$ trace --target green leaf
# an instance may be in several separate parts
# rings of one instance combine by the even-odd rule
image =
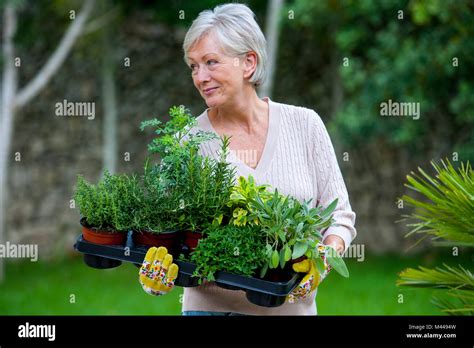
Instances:
[[[335,249],[329,248],[326,254],[326,257],[329,265],[331,265],[334,270],[344,277],[347,278],[349,277],[349,272],[346,265],[344,261],[339,254],[335,251],[332,252],[331,249],[333,250]]]
[[[296,242],[294,247],[293,248],[293,252],[291,257],[292,259],[296,259],[304,255],[308,248],[308,244],[303,242]]]
[[[265,246],[266,250],[266,255],[269,257],[267,258],[271,258],[271,256],[273,252],[272,246],[271,245],[267,243]]]
[[[208,281],[215,281],[214,273],[211,271],[207,274],[207,277]]]
[[[430,269],[425,267],[419,266],[419,269],[408,268],[399,273],[400,278],[397,282],[397,285],[415,287],[449,288],[466,289],[472,291],[474,290],[474,277],[471,271],[459,265],[459,267],[451,267],[445,264],[444,265],[445,269],[438,267],[434,269]]]
[[[291,254],[292,256],[291,250],[287,244],[284,249],[285,250],[284,259],[285,261],[289,261],[291,258]]]
[[[272,261],[272,268],[276,268],[278,266],[279,260],[279,253],[275,250],[274,249],[272,256],[271,263]]]
[[[287,248],[282,248],[280,251],[279,255],[279,259],[280,267],[281,268],[283,269],[286,262],[285,257],[286,251],[285,253],[286,249]]]
[[[302,231],[304,224],[304,222],[300,222],[297,227],[296,229],[296,233],[298,234]]]
[[[319,273],[321,274],[325,271],[325,267],[324,262],[321,257],[317,257],[314,259],[316,266],[316,267]]]
[[[320,213],[321,217],[325,218],[330,216],[336,207],[338,202],[338,199],[335,199],[321,214]]]
[[[261,269],[260,274],[260,278],[263,278],[265,275],[268,269],[268,263],[265,263],[263,267]]]
[[[449,161],[441,161],[443,167],[431,162],[438,175],[432,177],[419,167],[420,175],[413,173],[407,176],[408,183],[404,185],[422,195],[427,199],[419,199],[406,195],[401,198],[407,205],[417,208],[408,218],[416,222],[407,224],[411,229],[407,235],[418,234],[432,235],[437,239],[441,238],[449,242],[457,242],[470,245],[474,244],[474,218],[474,194],[474,173],[469,163],[461,163],[460,167],[456,170]]]

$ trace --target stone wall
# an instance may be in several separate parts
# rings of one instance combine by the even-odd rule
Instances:
[[[23,110],[16,115],[8,183],[9,193],[7,227],[8,240],[17,243],[39,243],[41,257],[72,253],[73,239],[80,233],[79,210],[69,207],[77,174],[83,174],[88,180],[97,181],[102,171],[102,129],[103,111],[100,74],[100,46],[93,35],[80,41],[65,64],[43,92]],[[165,27],[156,23],[145,14],[137,13],[127,18],[116,31],[116,81],[119,116],[118,135],[119,152],[118,172],[140,172],[147,153],[146,146],[152,135],[141,133],[138,127],[142,120],[154,117],[166,118],[168,108],[173,105],[185,104],[195,114],[201,113],[205,106],[193,85],[189,71],[182,59],[181,48],[185,30]],[[404,193],[403,184],[406,174],[417,166],[404,149],[394,149],[382,143],[369,145],[358,149],[344,149],[337,139],[333,138],[340,166],[349,190],[351,203],[357,215],[358,243],[365,243],[372,252],[399,250],[407,245],[403,237],[404,225],[395,223],[401,216],[395,200]],[[330,86],[324,52],[314,53],[303,34],[297,35],[289,30],[284,30],[279,58],[287,63],[278,65],[274,101],[307,106],[316,109],[325,122],[329,122],[330,102]],[[65,100],[95,102],[95,120],[55,116],[55,103]],[[29,79],[39,69],[50,52],[47,46],[39,44],[27,49],[23,47],[19,51],[24,57],[20,84]],[[129,68],[123,65],[125,57],[131,58]],[[17,151],[22,156],[20,161],[13,160]],[[124,161],[124,153],[130,153],[130,161]],[[346,151],[350,155],[347,161],[343,155]]]

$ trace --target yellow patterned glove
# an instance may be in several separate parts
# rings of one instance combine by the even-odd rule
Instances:
[[[300,262],[294,264],[292,268],[295,272],[302,273],[306,273],[306,274],[300,283],[288,296],[287,300],[291,303],[299,299],[304,299],[315,290],[328,274],[332,268],[327,264],[327,259],[325,254],[328,246],[321,244],[318,245],[318,250],[323,261],[324,266],[324,270],[322,274],[318,271],[314,260],[306,259]]]
[[[168,293],[174,286],[174,282],[177,277],[179,269],[177,265],[173,263],[173,258],[171,254],[170,255],[165,247],[151,247],[147,252],[145,258],[139,271],[139,281],[144,291],[151,295],[159,296]]]

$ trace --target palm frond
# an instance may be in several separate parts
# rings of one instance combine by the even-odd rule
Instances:
[[[442,312],[452,315],[474,315],[474,295],[471,291],[455,290],[447,291],[447,295],[455,298],[453,299],[449,299],[445,297],[441,297],[437,296],[433,297],[431,302],[436,306],[441,309]]]
[[[460,265],[457,267],[451,267],[445,264],[444,265],[445,269],[439,268],[431,269],[419,266],[419,269],[408,268],[399,273],[400,279],[397,280],[397,285],[401,286],[420,287],[429,287],[441,289],[452,289],[454,288],[458,290],[474,290],[474,277],[471,271],[466,269]]]
[[[433,297],[431,302],[443,312],[452,315],[470,315],[474,314],[474,278],[472,272],[460,266],[458,268],[454,267],[450,267],[444,264],[446,269],[437,268],[435,269],[430,269],[422,267],[418,270],[409,268],[400,273],[400,278],[396,284],[400,286],[419,287],[439,289],[449,289],[446,293],[451,299],[437,296]]]
[[[437,173],[435,177],[430,176],[423,169],[417,168],[420,174],[412,173],[406,177],[408,182],[405,186],[424,196],[424,200],[420,200],[407,195],[402,196],[402,200],[416,209],[411,215],[403,215],[404,219],[399,221],[415,221],[406,225],[411,229],[405,237],[415,234],[424,236],[419,241],[429,236],[434,240],[439,240],[436,245],[474,246],[474,173],[469,163],[463,164],[456,170],[448,160],[445,162],[441,159],[441,165],[431,162]],[[439,267],[432,269],[419,266],[419,269],[408,268],[400,272],[396,285],[401,286],[430,288],[447,290],[446,294],[452,298],[434,297],[431,301],[445,313],[453,315],[474,315],[474,278],[472,272],[460,265],[453,267],[444,264],[444,269]]]
[[[406,225],[411,228],[407,235],[418,234],[425,234],[444,239],[448,241],[459,242],[469,246],[474,246],[474,172],[469,162],[467,164],[461,163],[460,167],[456,170],[449,161],[445,162],[441,159],[442,167],[433,161],[432,165],[437,173],[435,177],[430,176],[422,169],[418,167],[419,175],[413,172],[406,177],[408,182],[405,186],[421,194],[426,200],[420,200],[407,195],[403,195],[402,199],[406,204],[415,208],[415,212],[410,215],[404,216],[416,222]]]
[[[462,303],[464,302],[450,300],[446,298],[436,296],[430,301],[443,312],[447,314],[454,315],[474,315],[474,302],[468,303]]]

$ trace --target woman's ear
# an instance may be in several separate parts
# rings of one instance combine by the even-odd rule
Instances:
[[[253,75],[255,71],[257,66],[257,62],[258,58],[256,53],[252,51],[248,52],[244,58],[244,63],[243,61],[244,67],[244,78],[250,79],[252,75]]]

